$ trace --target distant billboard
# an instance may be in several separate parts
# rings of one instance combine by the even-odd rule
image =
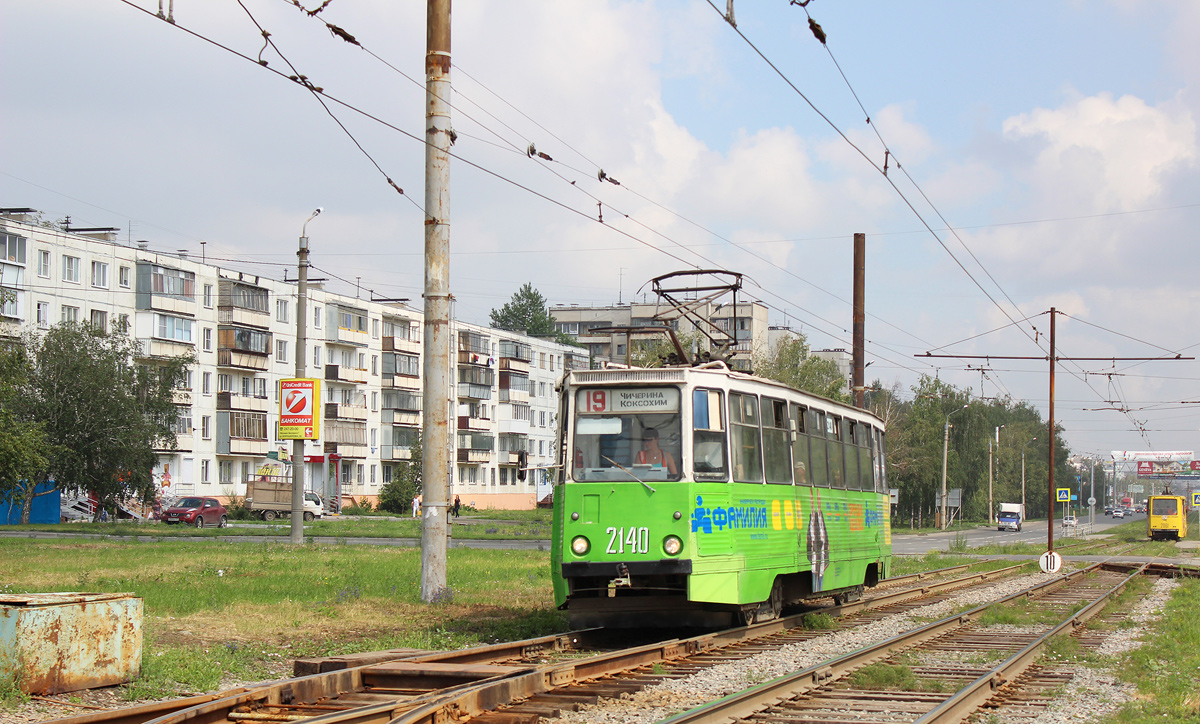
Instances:
[[[1153,461],[1138,461],[1137,466],[1137,473],[1139,477],[1165,478],[1190,478],[1195,477],[1200,478],[1200,461],[1190,460],[1184,461],[1157,462]]]
[[[1194,458],[1194,451],[1112,451],[1111,456],[1115,461],[1136,462],[1144,461],[1161,462],[1190,461]]]

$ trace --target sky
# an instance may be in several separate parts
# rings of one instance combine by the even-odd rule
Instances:
[[[909,391],[925,373],[987,398],[1007,396],[1049,410],[1048,363],[1044,360],[922,358],[923,353],[1045,357],[1053,306],[1059,356],[1101,358],[1059,362],[1054,413],[1074,453],[1200,449],[1200,371],[1198,361],[1112,361],[1113,357],[1193,356],[1200,348],[1200,297],[1186,275],[1198,266],[1200,61],[1200,4],[1183,0],[1055,0],[1009,3],[859,0],[734,0],[736,29],[723,19],[727,0],[586,0],[456,2],[452,22],[451,284],[457,318],[481,324],[526,281],[554,304],[603,304],[642,298],[652,277],[688,268],[725,268],[746,274],[745,294],[769,305],[771,322],[803,332],[814,349],[850,347],[853,233],[866,233],[867,378]],[[278,278],[295,274],[297,236],[315,206],[326,211],[307,226],[314,266],[336,290],[420,302],[423,274],[425,2],[333,0],[314,18],[288,0],[173,0],[174,25],[156,17],[158,0],[5,0],[0,15],[0,206],[35,208],[77,226],[117,226],[121,238]],[[302,75],[324,92],[326,107],[288,75]],[[326,22],[354,36],[359,47],[333,36]],[[826,46],[813,37],[808,16],[824,29]],[[529,157],[530,144],[553,160]]]

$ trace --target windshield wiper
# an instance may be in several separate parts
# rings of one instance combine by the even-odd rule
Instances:
[[[651,486],[632,472],[616,461],[602,454],[601,457],[627,474],[634,480],[640,483],[652,493],[656,493],[656,489]]]

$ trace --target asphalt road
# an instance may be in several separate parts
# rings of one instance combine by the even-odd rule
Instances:
[[[892,538],[893,553],[905,555],[922,555],[932,550],[948,550],[960,537],[965,538],[969,548],[990,544],[1027,543],[1047,543],[1047,521],[1028,521],[1023,524],[1021,532],[999,531],[995,527],[912,535],[894,532]],[[1055,520],[1054,540],[1066,537],[1076,537],[1084,535],[1102,533],[1109,528],[1134,520],[1145,521],[1145,514],[1135,514],[1130,518],[1114,519],[1098,511],[1093,525],[1089,526],[1087,515],[1080,516],[1079,525],[1075,531],[1069,531],[1065,534],[1060,520]]]

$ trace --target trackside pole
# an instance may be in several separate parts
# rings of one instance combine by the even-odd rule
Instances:
[[[423,364],[422,473],[423,504],[421,597],[424,602],[434,602],[443,595],[447,585],[447,506],[450,467],[447,457],[449,438],[447,389],[449,381],[450,296],[449,277],[449,196],[450,96],[451,0],[428,0],[427,9],[426,101],[427,107],[425,170],[425,262]]]

